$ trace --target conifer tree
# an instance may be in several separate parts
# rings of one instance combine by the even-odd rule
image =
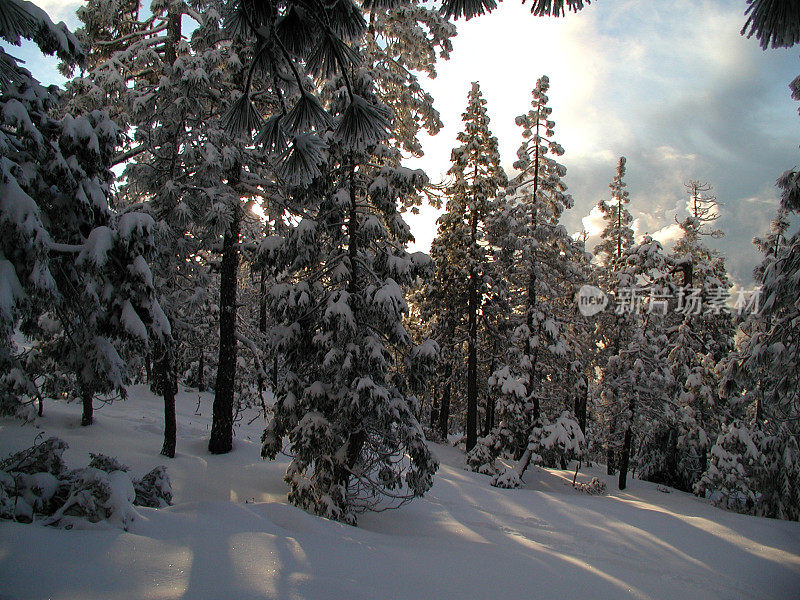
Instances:
[[[624,260],[627,251],[633,244],[632,216],[626,206],[630,201],[624,178],[626,171],[626,158],[620,156],[615,176],[609,186],[611,190],[611,202],[601,201],[598,205],[606,224],[601,234],[601,241],[594,249],[594,254],[600,258],[599,281],[605,292],[613,295],[619,290],[621,273],[626,267]],[[624,325],[635,325],[613,310],[598,314],[598,332],[603,350],[598,355],[601,370],[610,356],[617,355],[630,337],[631,332],[625,330]],[[606,450],[606,463],[608,475],[616,472],[616,453],[619,442],[619,430],[616,417],[618,411],[616,406],[601,406],[603,414]],[[604,385],[610,385],[610,372],[603,376]]]
[[[721,402],[717,392],[719,381],[714,365],[732,348],[734,330],[732,316],[726,304],[731,286],[722,255],[704,245],[703,238],[716,238],[724,234],[712,225],[719,215],[719,203],[709,193],[712,187],[694,180],[687,184],[689,216],[680,224],[684,235],[675,245],[671,257],[674,272],[673,285],[677,301],[670,315],[669,331],[670,349],[668,358],[673,374],[674,383],[670,407],[661,423],[664,438],[669,440],[667,458],[661,468],[649,472],[643,471],[642,475],[690,492],[707,467],[708,454],[713,440],[717,437],[727,409]]]
[[[521,173],[510,182],[504,208],[506,256],[513,262],[512,286],[516,292],[514,315],[518,315],[507,353],[507,361],[496,370],[490,381],[500,396],[498,411],[499,424],[467,457],[468,468],[483,472],[492,472],[494,459],[500,452],[509,452],[520,461],[513,471],[495,481],[498,485],[516,486],[530,462],[547,460],[541,455],[549,452],[574,455],[584,442],[580,428],[571,413],[571,398],[564,397],[564,377],[571,361],[564,323],[572,318],[573,303],[563,303],[563,298],[573,298],[575,282],[580,278],[580,251],[559,221],[564,210],[573,206],[562,179],[567,170],[553,158],[563,154],[563,148],[553,140],[555,123],[550,119],[552,110],[548,105],[549,78],[542,76],[533,92],[532,109],[515,120],[523,129],[523,142],[518,151],[515,166]],[[564,436],[556,437],[549,435],[556,429],[565,431]],[[558,438],[557,446],[548,445]]]
[[[0,362],[3,366],[3,408],[13,410],[22,394],[42,399],[37,388],[36,364],[46,366],[42,386],[82,398],[84,426],[93,421],[93,395],[114,392],[123,395],[128,371],[119,349],[130,342],[146,348],[151,335],[163,341],[170,336],[170,326],[155,296],[152,275],[147,263],[153,252],[153,221],[149,216],[133,211],[115,212],[111,205],[112,160],[122,131],[100,110],[58,116],[59,90],[41,86],[15,59],[0,49],[0,111],[3,121],[3,135],[0,144],[0,262],[3,305]],[[46,14],[31,3],[11,0],[0,7],[0,35],[11,44],[20,44],[20,38],[33,39],[45,53],[55,53],[67,64],[85,64],[86,58],[74,36],[62,25],[55,26]],[[16,347],[10,336],[17,329],[34,343],[29,353]]]
[[[800,271],[800,231],[787,236],[790,225],[786,212],[798,210],[793,198],[797,171],[787,171],[777,180],[782,192],[781,207],[766,237],[755,240],[765,257],[754,274],[761,285],[761,304],[759,312],[750,312],[742,325],[738,346],[722,364],[724,393],[734,408],[731,422],[724,428],[710,452],[711,458],[708,469],[697,485],[697,492],[708,494],[720,504],[737,511],[796,520],[800,518],[800,449],[797,442],[800,407],[798,364],[800,356],[797,327],[800,321],[797,303],[797,275]]]
[[[609,187],[611,191],[611,198],[610,202],[603,200],[597,205],[603,216],[605,226],[601,234],[601,242],[594,247],[594,254],[600,257],[600,262],[608,269],[613,268],[613,264],[621,258],[625,250],[634,244],[632,226],[633,218],[626,206],[630,201],[627,185],[623,179],[626,173],[626,157],[619,157],[616,173]]]
[[[369,167],[394,153],[385,145],[369,144],[359,149],[343,140],[330,146],[327,171],[307,191],[294,193],[307,195],[309,215],[276,244],[273,251],[275,269],[282,275],[270,292],[270,303],[277,320],[276,331],[285,361],[285,372],[279,386],[273,417],[264,433],[262,454],[273,459],[282,448],[284,436],[288,438],[293,459],[286,473],[290,501],[314,513],[355,524],[357,513],[366,509],[398,505],[428,490],[437,464],[429,452],[416,416],[415,373],[436,358],[437,346],[431,342],[413,346],[401,319],[407,310],[403,289],[432,267],[428,256],[421,254],[408,255],[403,249],[411,234],[397,210],[407,196],[416,194],[427,181],[423,173],[384,162],[383,166]],[[375,102],[367,71],[352,79],[359,96]],[[346,119],[346,88],[334,97],[330,110],[339,119]]]
[[[456,326],[449,328],[453,334],[456,328],[465,327],[467,352],[466,363],[466,446],[468,451],[476,444],[478,425],[478,377],[479,313],[484,302],[489,276],[489,260],[486,247],[486,223],[493,215],[495,209],[493,201],[498,191],[507,181],[500,164],[497,140],[490,132],[486,105],[478,83],[474,82],[468,96],[468,106],[462,117],[465,129],[456,136],[461,145],[453,149],[451,159],[452,165],[447,174],[455,179],[446,189],[447,204],[445,212],[439,219],[439,231],[433,255],[440,272],[436,280],[448,288],[440,297],[447,297],[447,309],[451,313],[444,317]]]

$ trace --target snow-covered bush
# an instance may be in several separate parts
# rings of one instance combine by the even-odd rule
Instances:
[[[472,471],[487,475],[495,475],[497,472],[495,461],[503,449],[499,441],[499,436],[493,435],[488,435],[478,439],[476,444],[466,455],[466,469]]]
[[[737,421],[725,428],[712,448],[710,465],[696,486],[696,492],[706,496],[718,506],[739,512],[777,518],[796,520],[800,517],[800,453],[797,442],[788,425],[782,424],[774,435],[769,435],[757,428],[751,428]]]
[[[577,482],[572,486],[578,491],[583,492],[589,495],[605,495],[607,491],[606,483],[597,477],[593,477],[591,481],[587,482]]]
[[[87,467],[69,470],[63,460],[63,452],[69,447],[65,441],[53,437],[0,461],[0,518],[30,523],[35,522],[67,529],[112,526],[126,529],[137,516],[134,506],[161,507],[171,504],[172,490],[164,466],[157,467],[140,479],[132,479],[128,472],[129,468],[115,458],[93,453]]]

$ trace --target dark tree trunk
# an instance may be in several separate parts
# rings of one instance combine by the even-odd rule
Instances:
[[[627,483],[627,477],[630,460],[631,452],[633,421],[635,417],[637,407],[636,394],[631,394],[629,405],[629,420],[626,427],[620,459],[619,470],[619,490],[625,490]]]
[[[445,373],[445,385],[441,400],[439,416],[439,433],[446,442],[448,436],[449,430],[450,400],[451,392],[451,384],[450,379],[452,368],[449,363],[448,364]]]
[[[151,357],[149,352],[144,355],[144,363],[147,383],[152,385],[153,378],[152,374]]]
[[[614,437],[616,433],[616,418],[612,418],[610,424],[609,438],[607,444],[606,452],[607,472],[608,475],[614,475],[616,472],[616,465],[614,443]]]
[[[204,361],[205,363],[204,356],[205,349],[201,346],[198,361],[198,370],[197,377],[198,391],[202,392],[205,391],[204,374],[204,368],[205,370]]]
[[[159,381],[164,403],[164,439],[161,454],[174,459],[176,446],[176,415],[175,396],[177,389],[177,384],[174,372],[169,348],[162,348],[160,354],[154,363],[154,375]]]
[[[234,208],[234,215],[230,225],[224,236],[220,276],[220,342],[218,366],[213,407],[213,416],[209,450],[213,454],[227,453],[232,449],[233,427],[234,390],[236,371],[236,302],[239,255],[240,214],[238,206]],[[234,185],[232,180],[228,185]]]
[[[82,394],[82,411],[81,426],[90,426],[93,422],[93,395],[87,391]]]
[[[466,427],[466,451],[472,450],[477,441],[478,408],[477,369],[477,324],[479,281],[475,266],[471,266],[468,294],[468,349],[467,372],[467,404]],[[471,250],[475,250],[477,243],[478,211],[474,207],[471,217],[471,236],[472,246]],[[474,255],[473,260],[477,260]]]
[[[583,375],[581,389],[575,399],[575,406],[574,408],[576,417],[578,421],[582,433],[586,434],[587,407],[588,401],[588,379]]]
[[[624,490],[627,485],[627,477],[629,464],[632,435],[632,428],[628,426],[625,432],[619,467],[619,489]]]

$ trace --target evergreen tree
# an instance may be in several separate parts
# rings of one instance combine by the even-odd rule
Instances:
[[[466,372],[466,447],[468,451],[476,444],[478,427],[478,373],[479,317],[488,288],[490,276],[486,244],[487,236],[486,225],[495,210],[493,200],[499,190],[506,182],[505,174],[501,167],[496,138],[490,132],[486,104],[481,94],[479,85],[476,81],[469,92],[467,109],[462,116],[465,126],[456,139],[462,144],[452,150],[452,165],[447,174],[455,179],[445,190],[447,201],[446,212],[439,218],[439,233],[432,253],[440,272],[436,280],[448,289],[441,290],[439,297],[446,300],[447,310],[451,312],[442,319],[452,321],[454,326],[449,329],[458,336],[457,329],[464,326],[467,350]]]
[[[514,165],[521,173],[511,181],[503,215],[506,235],[502,244],[506,249],[505,256],[513,262],[512,285],[516,299],[513,313],[517,319],[507,352],[506,362],[495,371],[490,381],[500,396],[498,407],[499,424],[467,457],[468,468],[483,472],[493,472],[493,460],[500,452],[508,452],[521,460],[511,476],[495,480],[500,485],[516,485],[530,462],[546,460],[543,449],[557,451],[550,433],[552,427],[563,429],[567,436],[558,438],[557,448],[564,454],[574,455],[584,441],[579,427],[571,415],[571,399],[564,398],[565,374],[569,372],[570,349],[566,336],[566,323],[573,318],[574,304],[562,300],[573,297],[575,282],[581,280],[580,263],[582,251],[567,234],[559,220],[564,210],[573,206],[562,179],[567,170],[553,158],[563,154],[563,149],[553,140],[555,123],[550,119],[552,109],[547,105],[548,77],[542,76],[533,92],[532,109],[515,120],[523,129],[523,142],[517,153],[518,159]]]
[[[0,49],[0,62],[3,66],[0,82],[0,112],[4,121],[0,147],[0,227],[2,231],[0,253],[3,343],[0,347],[0,361],[3,365],[4,410],[13,410],[21,394],[41,398],[37,386],[35,366],[46,367],[42,386],[82,398],[83,408],[82,425],[90,424],[93,418],[92,401],[95,394],[115,391],[123,396],[128,373],[119,349],[123,343],[134,343],[146,347],[151,336],[162,341],[169,338],[170,326],[155,296],[152,274],[147,263],[153,251],[153,220],[138,212],[115,212],[111,206],[112,161],[121,132],[103,111],[58,116],[59,90],[43,87],[12,57]],[[43,11],[29,3],[11,0],[0,8],[0,35],[11,44],[20,44],[20,38],[33,39],[45,53],[55,53],[67,64],[86,64],[75,37],[63,25],[55,26]],[[29,354],[16,347],[11,337],[16,329],[34,343]]]
[[[601,234],[601,242],[594,247],[594,254],[600,257],[601,264],[608,269],[613,269],[613,265],[634,242],[632,226],[633,218],[626,205],[630,202],[627,186],[623,179],[626,173],[626,158],[620,156],[615,176],[609,186],[611,190],[611,202],[601,201],[597,205],[603,216],[605,226]]]
[[[721,402],[717,390],[720,382],[714,365],[731,350],[734,331],[732,317],[726,303],[731,285],[722,255],[703,244],[702,237],[719,237],[723,233],[712,227],[720,212],[716,198],[707,194],[712,189],[709,185],[693,181],[687,183],[689,216],[680,224],[684,234],[672,251],[673,272],[677,274],[673,281],[677,301],[670,315],[669,334],[670,350],[668,357],[674,382],[670,407],[661,423],[662,437],[670,441],[665,463],[658,469],[642,472],[643,476],[690,492],[706,469],[711,443],[717,437],[727,409]]]
[[[626,252],[634,243],[634,235],[631,226],[633,218],[626,206],[630,201],[624,178],[626,171],[626,157],[620,157],[615,175],[609,186],[611,190],[611,202],[601,201],[598,205],[606,224],[601,234],[601,241],[594,249],[594,254],[600,258],[599,281],[604,291],[610,295],[617,293],[620,285],[620,276],[627,267],[625,263]],[[598,356],[599,365],[602,370],[610,357],[618,354],[623,347],[631,338],[632,332],[624,328],[637,326],[634,321],[624,319],[620,314],[614,311],[606,311],[598,315],[598,337],[602,349]],[[616,420],[618,406],[603,406],[601,393],[601,407],[606,450],[605,460],[608,474],[614,474],[616,470],[616,452],[620,443],[619,428]],[[611,373],[605,373],[603,377],[604,385],[609,385]],[[631,278],[626,278],[626,283],[632,283]],[[605,398],[611,397],[607,393]]]
[[[392,153],[387,146],[371,145],[359,151],[347,143],[331,144],[327,171],[304,193],[313,212],[283,238],[274,251],[275,269],[283,275],[270,292],[270,303],[278,321],[276,331],[285,360],[285,373],[278,388],[274,414],[263,436],[263,456],[275,458],[287,436],[293,459],[286,473],[290,501],[312,512],[354,524],[358,510],[397,505],[423,493],[430,487],[437,464],[427,449],[416,415],[417,401],[411,386],[415,371],[435,359],[437,347],[432,342],[413,347],[401,320],[407,309],[403,288],[431,268],[430,258],[421,254],[410,255],[402,249],[410,234],[397,209],[405,196],[416,194],[427,181],[423,173],[386,163],[378,167],[367,166]],[[366,72],[353,80],[360,97],[370,98],[370,78]],[[331,104],[332,113],[346,120],[346,89]]]
[[[712,448],[710,465],[697,486],[697,491],[709,496],[716,502],[734,510],[773,517],[800,519],[800,452],[797,441],[800,404],[798,373],[798,338],[797,275],[800,271],[800,232],[787,236],[789,225],[786,211],[797,210],[792,201],[794,172],[788,172],[777,181],[782,193],[782,205],[767,237],[755,240],[765,258],[754,273],[761,286],[761,306],[759,311],[750,313],[742,325],[738,346],[722,364],[724,391],[736,410],[734,420],[725,427]]]

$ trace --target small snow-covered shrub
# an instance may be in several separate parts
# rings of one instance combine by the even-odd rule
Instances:
[[[492,486],[501,488],[512,489],[520,487],[522,482],[519,473],[514,469],[509,469],[503,473],[494,476],[491,482]]]
[[[495,475],[497,472],[495,461],[500,452],[500,448],[498,443],[498,437],[490,434],[484,437],[479,438],[476,445],[466,454],[466,469],[475,472],[487,475]]]
[[[587,482],[576,482],[573,486],[576,490],[592,495],[605,495],[607,491],[607,487],[605,482],[600,480],[598,477],[593,477],[591,481]]]
[[[171,504],[172,492],[169,480],[163,465],[154,469],[139,480],[133,480],[128,473],[129,469],[115,458],[93,453],[88,467],[69,470],[63,460],[63,452],[69,447],[65,441],[53,437],[0,461],[0,518],[29,523],[34,521],[67,529],[112,526],[126,529],[137,515],[134,505],[159,508]]]
[[[139,480],[134,480],[133,484],[135,492],[135,505],[154,508],[161,508],[172,504],[173,493],[170,481],[164,466],[158,466],[144,476]]]

